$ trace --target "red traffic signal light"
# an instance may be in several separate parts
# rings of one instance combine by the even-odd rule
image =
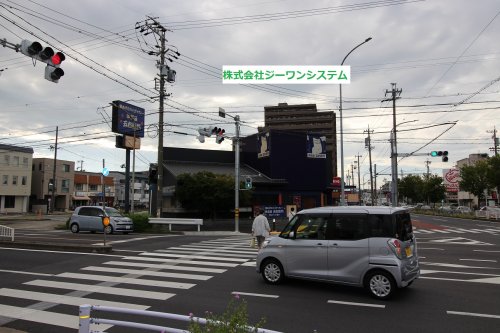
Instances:
[[[56,66],[61,64],[65,59],[65,55],[61,52],[57,52],[56,54],[51,57],[51,60],[52,64]]]

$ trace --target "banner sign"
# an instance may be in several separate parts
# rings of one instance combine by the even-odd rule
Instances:
[[[282,217],[286,217],[286,214],[285,207],[281,206],[264,206],[264,213],[267,218],[273,218]]]
[[[270,157],[270,137],[269,132],[267,133],[261,133],[263,134],[257,136],[259,153],[258,151],[258,158]]]
[[[307,158],[319,158],[326,159],[326,136],[315,135],[311,134],[307,134],[307,149],[306,147],[307,154]]]
[[[124,102],[118,101],[112,101],[112,132],[141,138],[145,136],[144,135],[145,109]]]
[[[443,172],[443,182],[447,192],[458,192],[459,190],[460,171],[457,169],[444,169]]]

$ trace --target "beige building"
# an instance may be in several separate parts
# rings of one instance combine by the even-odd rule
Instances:
[[[45,205],[50,208],[53,204],[54,211],[68,211],[71,207],[72,197],[74,190],[75,163],[72,161],[56,160],[55,181],[53,181],[54,165],[54,159],[44,158],[34,158],[32,166],[32,180],[31,184],[32,200],[32,205]],[[52,203],[52,197],[56,200]]]
[[[0,213],[28,213],[29,200],[31,189],[31,168],[33,149],[31,148],[0,144]]]
[[[102,205],[103,199],[106,206],[114,206],[115,202],[115,186],[113,177],[109,176],[104,177],[101,173],[97,173],[81,171],[76,171],[74,177],[74,190],[72,199],[73,201],[72,206],[76,207],[84,205]],[[103,198],[103,187],[105,196]]]

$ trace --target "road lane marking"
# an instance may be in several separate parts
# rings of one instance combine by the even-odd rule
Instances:
[[[0,289],[0,294],[6,297],[19,298],[59,304],[63,304],[77,306],[84,304],[97,304],[105,306],[129,308],[139,310],[147,310],[150,306],[129,303],[108,301],[104,300],[64,295],[61,295],[31,291],[6,288]]]
[[[0,247],[0,250],[25,251],[32,252],[55,253],[62,254],[73,254],[84,255],[97,256],[101,256],[118,257],[123,258],[123,255],[106,254],[94,253],[77,252],[71,251],[65,251],[45,250],[34,249],[16,248]]]
[[[123,240],[111,241],[107,241],[108,244],[114,244],[125,243],[142,240],[147,240],[155,238],[165,237],[167,236],[146,236],[148,237],[144,237],[132,238]],[[102,241],[98,243],[91,244],[94,245],[103,245]]]
[[[175,294],[169,293],[151,291],[114,287],[93,285],[73,283],[52,281],[48,280],[34,280],[32,281],[26,282],[23,284],[36,286],[70,290],[75,291],[75,290],[96,293],[116,295],[140,298],[160,300],[166,300],[176,295]]]
[[[477,313],[463,312],[451,311],[447,311],[446,310],[447,314],[456,315],[467,316],[480,317],[489,318],[500,319],[500,315],[485,314]]]
[[[459,274],[466,275],[485,276],[496,277],[500,277],[500,275],[496,274],[482,273],[468,272],[450,271],[430,270],[425,270],[425,269],[420,271],[421,274],[427,274],[442,273]]]
[[[423,265],[436,266],[442,267],[461,268],[480,269],[500,269],[500,268],[491,267],[475,266],[470,266],[458,264],[440,263],[428,262],[422,261],[419,263]]]
[[[239,266],[243,266],[256,267],[256,261],[250,261],[245,263],[244,263]]]
[[[180,247],[170,247],[168,250],[174,249],[187,250],[187,249],[195,251],[202,251],[219,252],[228,253],[249,254],[255,254],[259,251],[256,249],[238,249],[233,247],[229,248],[216,248],[204,246],[196,245],[183,245]]]
[[[432,231],[440,233],[446,233],[446,234],[450,233],[450,231],[444,230],[435,229],[431,229]]]
[[[349,305],[366,307],[383,308],[385,308],[385,305],[378,304],[364,303],[346,302],[342,301],[328,300],[327,303],[334,304]]]
[[[493,260],[477,259],[458,259],[461,261],[469,261],[484,262],[492,262],[496,263],[497,261],[498,260]]]
[[[480,252],[495,253],[500,253],[500,250],[472,250],[476,252]]]
[[[232,295],[236,295],[253,296],[257,297],[272,298],[279,298],[279,296],[277,295],[260,294],[256,293],[250,293],[235,291],[231,292]]]
[[[223,273],[227,271],[227,269],[208,268],[202,267],[191,267],[175,265],[161,264],[139,263],[133,262],[111,261],[102,263],[105,265],[111,265],[131,267],[140,267],[147,268],[166,269],[172,270],[189,271],[209,273]]]
[[[217,252],[213,252],[209,250],[198,250],[194,251],[192,250],[186,249],[173,250],[170,249],[166,250],[156,250],[156,252],[164,253],[177,254],[193,256],[194,255],[210,256],[217,257],[225,257],[244,258],[249,259],[257,257],[257,253],[251,254],[239,254],[229,253]]]
[[[11,270],[0,270],[0,272],[8,273],[19,274],[33,275],[40,276],[53,276],[53,274],[38,273],[32,272],[19,271]]]
[[[104,282],[120,283],[137,285],[169,288],[184,289],[189,289],[195,286],[195,284],[174,282],[166,281],[131,278],[111,276],[99,275],[86,274],[74,273],[62,273],[55,276],[60,277],[77,279],[90,280]]]
[[[29,308],[4,305],[0,305],[0,314],[5,317],[23,320],[33,322],[64,327],[76,330],[79,328],[79,319],[77,315],[70,315],[34,309]],[[97,328],[100,330],[104,331],[113,326],[109,325],[103,325],[95,326],[93,324],[91,330]]]
[[[170,278],[188,279],[205,281],[213,277],[208,275],[188,274],[176,273],[166,272],[162,272],[140,269],[122,269],[120,268],[108,267],[89,266],[81,269],[84,270],[113,273],[129,274],[145,276],[152,276]]]

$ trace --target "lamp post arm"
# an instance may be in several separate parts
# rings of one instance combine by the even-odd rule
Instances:
[[[342,66],[349,55],[358,48],[372,39],[370,36],[369,38],[368,38],[363,42],[359,44],[350,51],[344,58],[341,63],[341,67]]]

